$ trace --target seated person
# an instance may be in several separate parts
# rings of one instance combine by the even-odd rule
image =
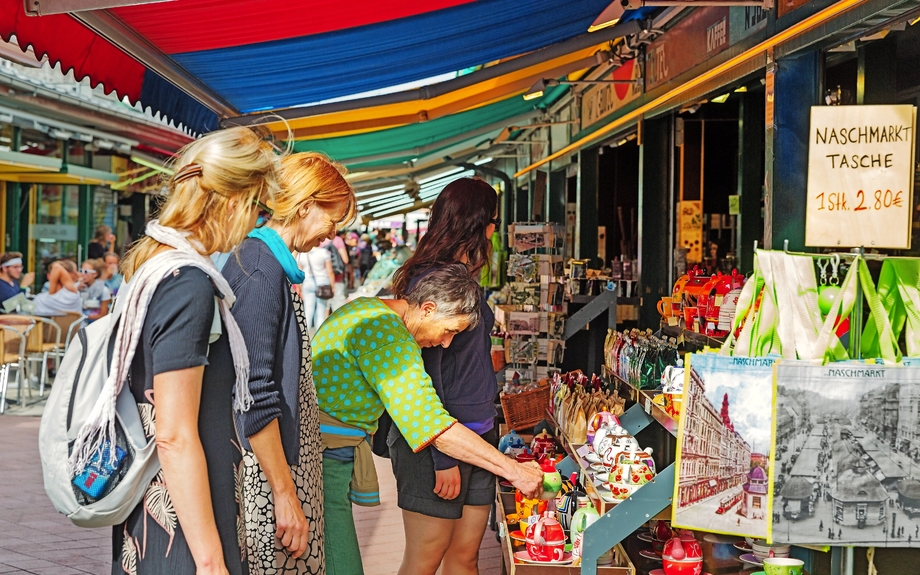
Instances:
[[[39,315],[50,315],[69,312],[83,313],[83,301],[79,293],[80,275],[74,262],[70,260],[59,260],[51,264],[49,268],[48,283],[49,287],[48,292],[44,292],[36,296],[34,300],[34,314]]]
[[[124,280],[124,276],[120,272],[120,256],[114,252],[108,252],[105,256],[105,271],[102,277],[106,286],[110,291],[113,297],[116,295]]]
[[[101,259],[89,259],[84,262],[80,271],[82,282],[80,293],[82,297],[84,314],[87,315],[87,322],[90,323],[108,314],[112,295],[110,290],[102,279],[107,267],[105,262]]]
[[[8,252],[0,256],[0,303],[20,294],[22,289],[31,286],[34,280],[34,273],[28,273],[23,276],[23,265],[22,254],[18,252]]]

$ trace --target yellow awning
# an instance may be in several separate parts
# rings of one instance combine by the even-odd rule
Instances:
[[[23,183],[55,184],[62,185],[101,185],[118,181],[118,176],[109,172],[102,171],[75,165],[68,165],[64,170],[62,159],[15,152],[0,152],[0,180]]]
[[[486,105],[526,91],[540,78],[561,76],[573,72],[572,67],[583,61],[585,68],[594,64],[593,54],[609,44],[604,43],[566,55],[430,99],[372,107],[307,117],[287,122],[296,140],[304,140],[351,135],[414,123],[427,121]],[[283,122],[275,122],[268,125],[280,137],[286,137],[286,128]]]

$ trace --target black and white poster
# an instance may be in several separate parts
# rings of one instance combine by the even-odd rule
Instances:
[[[780,362],[775,368],[776,418],[776,451],[772,533],[774,542],[828,545],[864,545],[898,547],[920,547],[920,368],[854,364],[807,365],[796,362]]]

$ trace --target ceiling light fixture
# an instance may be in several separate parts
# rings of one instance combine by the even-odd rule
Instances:
[[[725,103],[730,96],[731,93],[729,92],[713,98],[710,101],[714,103]]]
[[[620,20],[626,9],[627,1],[621,0],[616,0],[606,7],[588,28],[589,33],[594,32],[616,25]]]

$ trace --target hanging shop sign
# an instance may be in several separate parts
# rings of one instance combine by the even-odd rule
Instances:
[[[809,168],[808,172],[805,245],[823,247],[910,248],[915,146],[916,107],[907,105],[812,106],[809,139]]]
[[[697,9],[660,38],[648,46],[646,61],[646,89],[652,89],[689,70],[728,48],[730,44],[729,19],[730,11],[729,7],[710,7]]]
[[[638,98],[642,93],[642,86],[641,81],[633,84],[599,84],[583,93],[581,103],[581,129],[585,129],[618,110],[628,103]],[[636,58],[625,62],[613,71],[609,79],[622,80],[641,80],[642,67]]]
[[[77,241],[77,225],[40,224],[30,224],[29,229],[29,234],[31,239],[53,240],[60,241]]]
[[[737,42],[766,27],[768,11],[759,6],[738,6],[729,8],[730,15],[729,20],[729,44],[733,45]]]

